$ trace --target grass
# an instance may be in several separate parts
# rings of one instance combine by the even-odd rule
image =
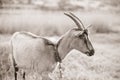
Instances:
[[[47,13],[43,11],[44,12],[37,10],[38,11],[32,10],[11,10],[5,11],[7,10],[1,10],[0,21],[0,33],[3,34],[12,34],[17,31],[29,31],[38,35],[46,36],[61,35],[65,33],[68,30],[76,26],[72,20],[71,20],[62,13],[64,12],[50,12],[48,11]],[[97,33],[105,33],[114,32],[114,31],[110,29],[116,24],[114,23],[119,23],[119,17],[114,14],[98,12],[90,12],[92,13],[86,12],[87,13],[79,12],[75,12],[76,15],[80,17],[80,19],[84,22],[85,26],[89,24],[91,24],[93,25],[93,29],[92,30]]]
[[[91,38],[96,52],[94,56],[90,57],[89,57],[84,54],[80,52],[75,50],[71,51],[63,61],[62,66],[63,72],[63,76],[62,80],[107,80],[105,79],[114,80],[119,80],[120,78],[119,73],[120,75],[120,59],[119,61],[120,53],[119,55],[120,50],[120,46],[119,42],[116,42],[116,40],[120,40],[120,38],[116,36],[118,36],[118,34],[96,34],[91,37]],[[3,43],[0,43],[1,46],[0,47],[1,54],[0,55],[0,74],[1,75],[3,79],[0,80],[12,80],[13,78],[13,72],[11,71],[8,72],[8,70],[11,66],[11,65],[8,58],[9,51],[8,44],[7,46],[8,41],[7,41]],[[40,75],[39,75],[36,73],[35,73],[32,72],[27,74],[27,80],[37,80],[41,79]],[[59,72],[57,68],[51,75],[51,76],[53,79],[54,80],[60,80],[58,79],[59,75]],[[9,40],[9,39],[7,35],[7,40]],[[21,77],[18,78],[21,80]],[[115,37],[111,37],[111,35],[113,36]]]
[[[11,34],[17,31],[23,31],[21,30],[28,31],[29,31],[39,35],[49,35],[49,36],[53,35],[57,34],[55,35],[60,35],[65,32],[66,32],[66,30],[70,29],[71,26],[68,24],[68,20],[62,17],[66,17],[61,13],[62,14],[53,14],[49,12],[48,13],[47,15],[44,11],[43,13],[39,11],[38,12],[37,10],[35,14],[34,11],[30,12],[31,11],[25,11],[23,15],[21,12],[19,14],[19,10],[17,14],[15,11],[15,15],[13,10],[13,14],[3,15],[5,14],[1,15],[0,22],[1,22],[0,25],[0,33],[3,34],[8,33],[8,34],[10,33]],[[66,27],[63,27],[64,25]],[[67,24],[62,24],[65,23]],[[62,26],[63,28],[61,29]]]
[[[105,21],[95,21],[93,24],[93,31],[96,33],[109,33],[114,32],[110,27],[109,29],[110,26],[106,23],[103,22]]]
[[[64,59],[62,64],[63,70],[63,78],[62,80],[108,80],[119,80],[120,78],[120,53],[119,55],[120,49],[120,41],[119,34],[120,33],[115,33],[116,29],[119,32],[120,28],[119,23],[119,18],[120,17],[115,14],[106,13],[100,12],[75,12],[76,15],[79,16],[85,25],[85,26],[92,23],[94,27],[90,29],[91,34],[90,35],[91,40],[94,46],[96,52],[94,56],[90,57],[87,56],[82,53],[75,50],[71,51],[68,56]],[[45,36],[59,36],[63,34],[70,29],[74,27],[76,27],[72,20],[67,17],[63,15],[63,12],[45,12],[30,10],[11,10],[7,11],[3,10],[1,11],[0,20],[0,69],[0,80],[13,80],[13,71],[11,68],[11,64],[9,58],[9,50],[8,41],[9,41],[12,34],[17,31],[29,31],[38,35]],[[27,75],[27,80],[37,80],[41,78],[37,73],[32,73],[32,72],[28,74]],[[51,76],[54,80],[58,80],[59,74],[58,69],[56,69],[51,75]]]

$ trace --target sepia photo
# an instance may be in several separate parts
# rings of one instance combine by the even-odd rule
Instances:
[[[120,0],[0,0],[0,80],[120,80]]]

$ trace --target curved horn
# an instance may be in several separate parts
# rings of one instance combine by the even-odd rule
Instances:
[[[64,13],[64,14],[72,19],[78,27],[79,29],[83,30],[81,27],[80,23],[79,22],[75,17],[70,14],[66,13]]]
[[[83,30],[85,29],[85,28],[81,20],[71,12],[69,13],[74,17],[81,23]]]

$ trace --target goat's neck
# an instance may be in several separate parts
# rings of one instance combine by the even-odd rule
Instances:
[[[58,52],[61,59],[64,59],[65,57],[72,49],[70,45],[71,39],[68,38],[70,37],[65,37],[61,38],[61,40],[59,41],[58,48]]]

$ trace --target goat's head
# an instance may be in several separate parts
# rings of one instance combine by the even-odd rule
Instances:
[[[63,13],[72,19],[78,27],[79,28],[72,29],[69,34],[72,35],[68,37],[71,38],[71,42],[70,45],[72,49],[76,49],[82,52],[83,53],[84,53],[89,56],[95,55],[94,54],[94,49],[88,37],[88,31],[84,26],[81,20],[72,13]]]

